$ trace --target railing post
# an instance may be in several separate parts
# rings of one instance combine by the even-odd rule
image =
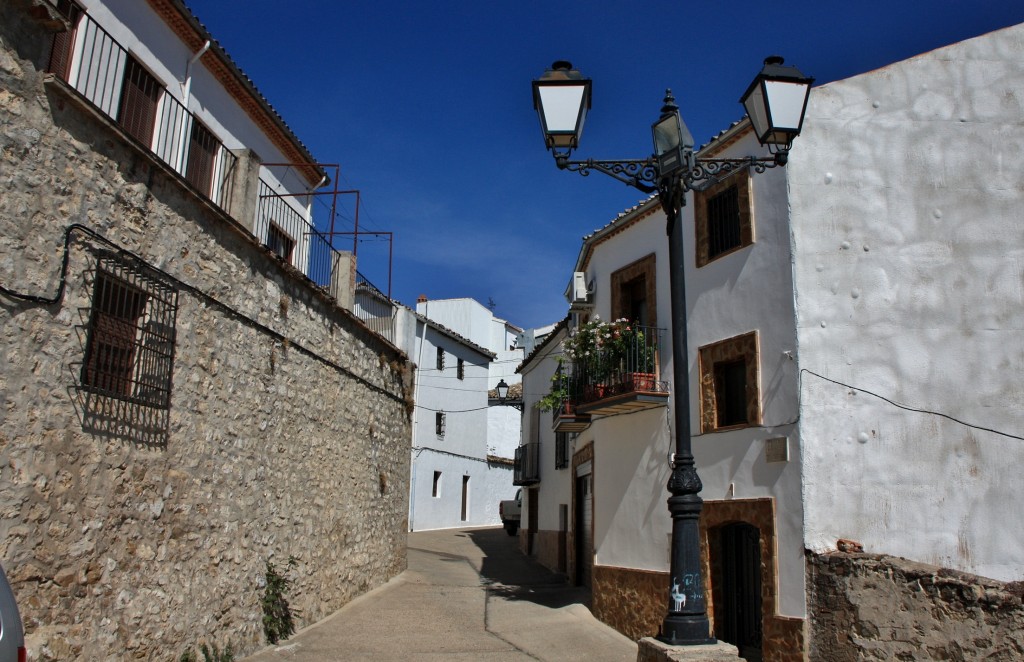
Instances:
[[[244,148],[237,150],[230,150],[237,159],[234,169],[233,181],[230,187],[230,193],[224,201],[224,210],[256,236],[257,240],[262,242],[265,238],[256,234],[256,217],[259,201],[259,179],[261,159],[255,152],[248,148]]]
[[[350,311],[354,308],[356,276],[356,259],[351,252],[330,249],[331,270],[329,290],[331,295],[341,308]]]

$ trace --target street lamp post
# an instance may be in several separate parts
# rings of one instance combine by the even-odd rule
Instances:
[[[755,135],[772,156],[722,159],[696,158],[693,138],[682,120],[670,90],[666,94],[659,119],[652,125],[654,155],[644,160],[602,161],[598,160],[570,161],[571,152],[578,147],[586,114],[591,105],[591,82],[565,61],[555,62],[543,76],[533,82],[534,105],[539,115],[546,146],[553,154],[557,167],[587,176],[594,169],[646,193],[657,193],[666,215],[669,246],[673,373],[675,400],[673,409],[677,448],[671,460],[672,473],[668,483],[668,507],[672,520],[670,579],[667,610],[658,639],[671,645],[712,644],[701,569],[699,527],[702,485],[697,472],[691,446],[689,373],[683,233],[677,226],[687,191],[704,189],[725,175],[741,168],[749,168],[760,174],[768,168],[785,166],[792,140],[800,133],[812,79],[785,64],[780,56],[766,58],[764,66],[740,100],[747,110]]]

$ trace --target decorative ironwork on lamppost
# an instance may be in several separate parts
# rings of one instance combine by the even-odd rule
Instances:
[[[511,406],[520,411],[523,411],[523,403],[521,399],[515,400],[507,400],[510,387],[503,378],[502,378],[496,386],[496,392],[498,396],[498,404],[502,406]]]
[[[747,167],[757,173],[786,164],[793,139],[800,133],[812,80],[777,56],[767,58],[762,69],[741,98],[758,141],[769,150],[771,157],[699,158],[694,154],[694,141],[680,115],[671,92],[667,90],[659,119],[652,126],[654,154],[644,160],[570,160],[571,152],[578,147],[586,114],[591,106],[591,82],[565,61],[558,61],[540,78],[533,81],[534,106],[539,116],[546,146],[552,153],[559,168],[588,176],[591,171],[599,171],[646,193],[657,193],[666,215],[669,246],[673,373],[675,396],[673,418],[676,442],[668,485],[668,507],[672,520],[672,544],[667,612],[658,639],[672,645],[695,645],[715,642],[710,635],[700,557],[699,518],[702,507],[701,485],[692,451],[690,421],[689,364],[686,310],[683,234],[676,226],[687,191],[704,189],[733,171]]]

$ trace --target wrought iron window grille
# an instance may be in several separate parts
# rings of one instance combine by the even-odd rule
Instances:
[[[82,309],[83,324],[78,327],[83,349],[82,362],[71,366],[76,379],[78,405],[84,430],[153,446],[166,446],[168,436],[179,290],[156,272],[133,258],[119,254],[101,253],[91,274],[92,299],[88,308]]]

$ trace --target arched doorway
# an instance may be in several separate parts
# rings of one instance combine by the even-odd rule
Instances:
[[[762,658],[762,590],[760,532],[758,528],[747,523],[739,522],[717,527],[718,562],[714,563],[715,569],[713,583],[717,587],[714,614],[716,637],[738,647],[741,656],[749,662],[760,662]]]

